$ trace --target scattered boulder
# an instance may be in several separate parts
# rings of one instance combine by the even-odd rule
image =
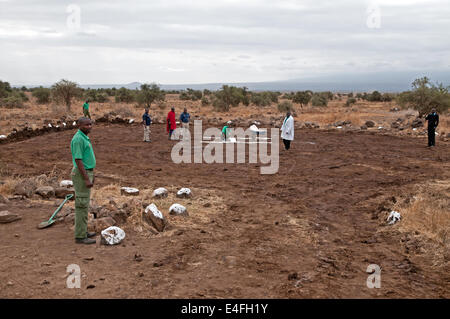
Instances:
[[[412,128],[416,128],[423,127],[424,126],[424,122],[421,120],[423,119],[417,118],[412,122],[411,126]]]
[[[396,129],[400,128],[400,123],[396,122],[394,122],[391,124],[391,128]]]
[[[13,213],[11,213],[8,211],[0,211],[0,223],[10,223],[21,219],[22,218],[18,215]]]
[[[9,202],[9,200],[7,198],[0,194],[0,202],[1,204],[5,204]]]
[[[55,197],[58,198],[64,198],[68,195],[71,194],[75,195],[75,193],[74,188],[59,187],[55,189]],[[74,199],[74,197],[71,198]]]
[[[362,130],[367,130],[368,127],[365,125],[363,125],[359,128]]]
[[[139,189],[130,187],[121,187],[121,195],[134,196],[140,195],[139,194]]]
[[[43,186],[36,189],[35,193],[41,196],[42,198],[47,199],[48,199],[55,196],[55,191],[53,187],[49,186]]]
[[[153,203],[146,207],[146,208],[144,212],[143,213],[143,217],[146,222],[150,225],[152,226],[160,232],[162,232],[167,224],[165,219],[163,215],[158,209],[155,204],[154,205]]]
[[[190,189],[188,188],[181,188],[177,193],[176,197],[177,196],[179,198],[190,198],[192,197],[192,193]]]
[[[118,224],[122,224],[126,222],[128,217],[128,215],[126,211],[122,209],[120,209],[111,212],[110,217],[112,217]]]
[[[33,181],[29,179],[27,180],[25,180],[17,184],[14,189],[14,195],[18,195],[23,196],[29,198],[32,196],[36,188],[36,183]]]
[[[187,216],[188,214],[186,207],[183,206],[179,204],[175,203],[169,209],[169,214],[174,215],[180,215]]]
[[[64,187],[68,188],[73,187],[73,182],[70,180],[62,180],[60,183],[60,187]]]
[[[397,222],[401,219],[401,216],[399,212],[395,211],[391,211],[390,215],[388,216],[387,220],[389,223],[387,224],[391,225]]]
[[[115,245],[120,243],[124,240],[125,236],[126,236],[124,231],[120,228],[115,226],[111,226],[101,231],[101,243],[105,245]]]
[[[390,109],[390,112],[396,112],[400,111],[400,109],[396,107],[394,107]]]
[[[161,187],[154,190],[152,196],[154,198],[166,198],[168,195],[168,193],[167,189]]]
[[[375,125],[375,123],[373,121],[369,120],[370,121],[366,121],[365,126],[368,128],[374,127]]]

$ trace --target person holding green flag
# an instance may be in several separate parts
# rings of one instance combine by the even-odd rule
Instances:
[[[92,232],[87,232],[88,213],[90,201],[91,189],[93,187],[95,178],[94,175],[94,169],[96,165],[96,161],[91,142],[88,136],[92,128],[92,124],[90,118],[82,117],[77,122],[79,129],[72,138],[70,147],[72,155],[73,168],[71,174],[71,176],[75,191],[75,242],[83,244],[95,244],[97,240],[90,238],[95,236],[97,234]]]
[[[88,118],[91,119],[91,116],[89,110],[89,100],[88,101],[87,99],[83,105],[83,116]]]

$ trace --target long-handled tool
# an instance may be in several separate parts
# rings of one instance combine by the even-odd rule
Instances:
[[[73,197],[73,194],[69,194],[67,195],[66,195],[65,199],[55,211],[47,221],[41,222],[38,226],[39,230],[40,229],[46,228],[52,225],[55,221],[54,217],[55,217],[60,210],[61,210],[65,203]]]

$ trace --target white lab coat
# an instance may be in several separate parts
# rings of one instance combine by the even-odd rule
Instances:
[[[286,121],[286,118],[283,122],[283,124],[280,130],[282,131],[281,134],[281,138],[283,139],[292,141],[294,138],[294,120],[292,116],[290,116]]]

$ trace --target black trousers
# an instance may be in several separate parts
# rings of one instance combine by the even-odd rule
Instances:
[[[289,140],[283,139],[283,142],[286,150],[289,150],[291,141]]]
[[[428,146],[435,146],[435,129],[428,129]]]

